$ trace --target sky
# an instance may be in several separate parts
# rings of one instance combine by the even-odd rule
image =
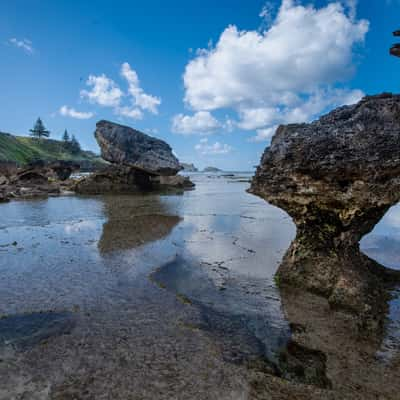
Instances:
[[[65,129],[76,136],[83,148],[99,152],[94,133],[96,121],[104,119],[127,125],[167,141],[181,162],[192,162],[200,168],[211,165],[227,170],[250,170],[256,165],[279,124],[308,122],[338,106],[355,103],[366,94],[375,94],[386,91],[399,92],[400,78],[400,60],[389,56],[389,48],[396,41],[391,32],[400,28],[400,0],[276,0],[268,1],[250,0],[154,1],[2,0],[0,4],[0,131],[26,136],[39,115],[55,140],[60,138]]]

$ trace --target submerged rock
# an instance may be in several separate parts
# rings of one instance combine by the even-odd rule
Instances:
[[[95,136],[101,149],[101,154],[104,159],[114,164],[127,165],[140,169],[154,175],[175,175],[181,168],[179,162],[172,152],[171,148],[166,142],[147,135],[135,129],[108,121],[102,120],[96,124]]]
[[[400,95],[384,94],[365,98],[356,105],[341,107],[310,124],[294,124],[278,127],[270,147],[266,149],[251,185],[250,191],[288,212],[297,226],[297,235],[286,254],[277,273],[279,283],[301,287],[327,296],[331,304],[344,307],[361,315],[369,314],[378,317],[385,306],[383,291],[384,281],[390,281],[397,274],[386,269],[360,252],[359,241],[365,234],[369,233],[390,207],[400,200]]]

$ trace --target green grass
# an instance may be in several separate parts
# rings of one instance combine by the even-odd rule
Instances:
[[[3,133],[0,132],[0,161],[15,162],[22,165],[29,163],[36,160],[50,161],[59,160],[66,160],[80,162],[89,162],[95,165],[99,165],[104,164],[104,161],[98,156],[92,152],[83,150],[78,153],[74,154],[67,150],[61,141],[49,139],[40,139],[28,137],[15,136]]]

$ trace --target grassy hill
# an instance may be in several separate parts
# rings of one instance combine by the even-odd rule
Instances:
[[[39,139],[30,137],[16,136],[9,134],[0,132],[0,162],[15,162],[21,165],[37,160],[51,161],[58,160],[67,160],[79,162],[83,168],[99,167],[105,164],[104,160],[99,156],[92,152],[83,150],[75,154],[66,149],[62,141],[50,139]]]

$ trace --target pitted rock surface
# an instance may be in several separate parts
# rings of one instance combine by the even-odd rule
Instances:
[[[380,313],[383,282],[392,280],[397,274],[386,269],[360,252],[359,243],[360,238],[370,232],[390,207],[400,200],[400,95],[384,94],[366,97],[356,105],[340,107],[310,124],[292,124],[278,127],[270,147],[266,149],[251,185],[250,191],[288,212],[297,226],[297,236],[286,254],[278,272],[279,283],[302,287],[327,296],[332,304],[342,306],[358,313]]]

